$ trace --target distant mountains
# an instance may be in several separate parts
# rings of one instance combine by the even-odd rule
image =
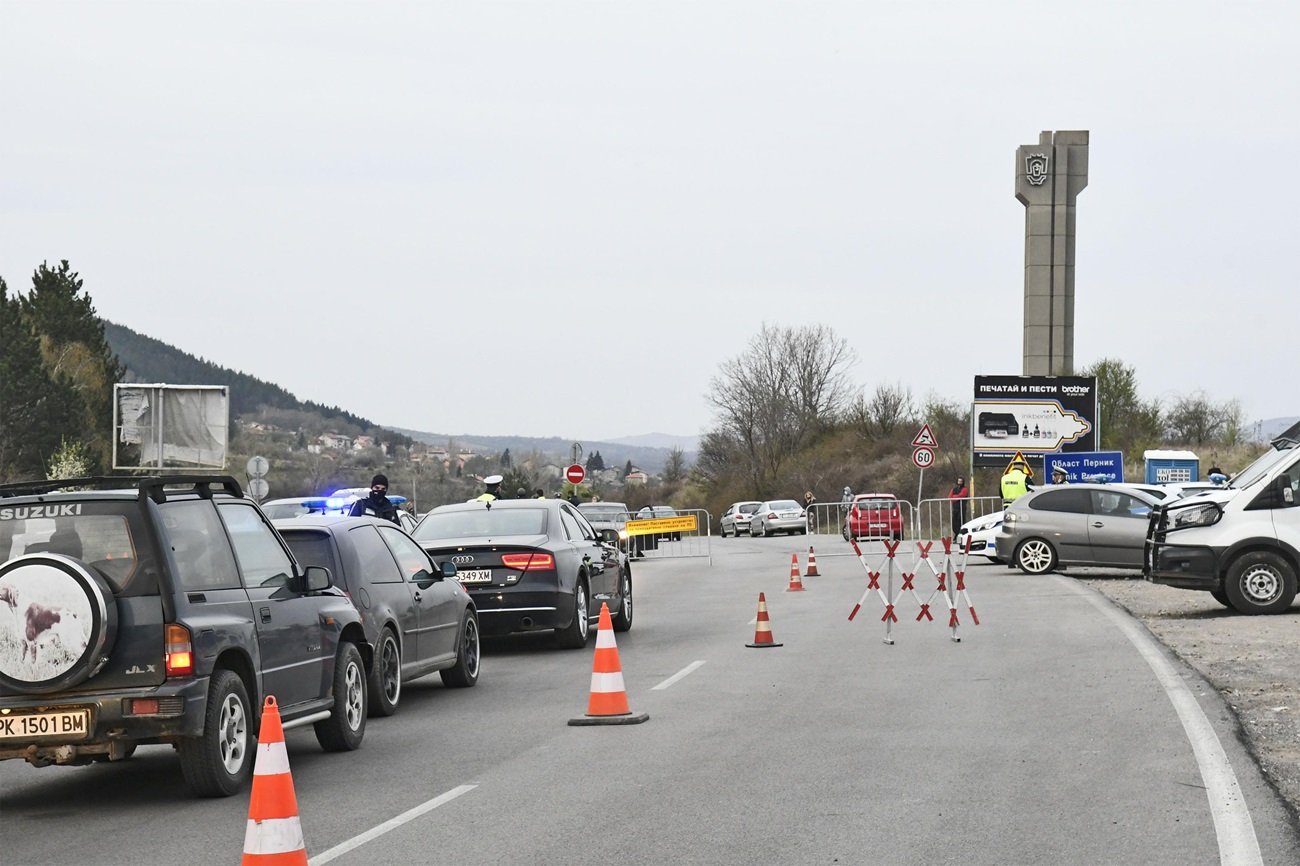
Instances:
[[[581,462],[585,462],[589,454],[599,451],[607,468],[621,467],[629,460],[638,468],[654,473],[662,471],[673,448],[682,448],[687,466],[694,462],[698,445],[697,437],[652,433],[606,441],[580,441],[582,453]],[[508,448],[516,458],[534,450],[554,458],[559,463],[567,464],[571,457],[573,441],[557,437],[489,436],[470,434],[443,434],[393,427],[395,431],[426,444],[444,446],[450,443],[479,452],[501,452]]]
[[[1259,442],[1268,442],[1286,432],[1300,423],[1300,416],[1291,416],[1259,420],[1247,426],[1246,433],[1248,439]]]
[[[255,416],[267,408],[306,413],[319,419],[312,426],[337,429],[352,428],[357,432],[380,429],[381,425],[337,407],[301,400],[282,387],[195,356],[173,346],[119,324],[104,320],[105,335],[111,349],[127,369],[127,381],[187,385],[227,385],[230,391],[232,417]],[[610,441],[582,441],[584,463],[588,454],[599,451],[607,467],[622,467],[629,459],[635,466],[650,472],[661,472],[673,447],[682,448],[688,465],[693,463],[698,444],[697,437],[652,433]],[[484,454],[508,449],[519,456],[534,449],[553,458],[558,463],[567,463],[573,441],[557,438],[436,434],[387,426],[382,427],[401,437],[436,445],[446,445],[449,440]]]

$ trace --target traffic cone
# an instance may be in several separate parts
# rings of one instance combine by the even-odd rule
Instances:
[[[797,554],[792,554],[789,584],[787,590],[788,592],[797,591],[801,592],[806,590],[801,580],[797,558]]]
[[[748,647],[755,648],[780,647],[784,644],[774,642],[770,626],[764,593],[760,592],[758,602],[758,609],[754,642],[745,644]]]
[[[809,551],[807,568],[804,576],[809,577],[820,577],[819,573],[817,569],[814,548],[810,545]]]
[[[626,692],[610,614],[606,603],[602,603],[597,633],[588,709],[585,717],[571,718],[568,722],[570,726],[639,724],[648,720],[648,713],[631,714]]]
[[[254,767],[252,789],[242,862],[243,866],[303,866],[308,863],[279,712],[274,696],[267,695],[264,703]]]

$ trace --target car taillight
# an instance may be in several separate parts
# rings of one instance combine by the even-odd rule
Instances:
[[[165,630],[165,668],[167,677],[175,677],[192,676],[194,672],[194,660],[190,632],[186,627],[176,624],[167,624]]]
[[[551,570],[555,568],[555,563],[553,555],[548,553],[534,552],[536,553],[525,553],[503,554],[500,560],[504,566],[522,571],[537,570]]]

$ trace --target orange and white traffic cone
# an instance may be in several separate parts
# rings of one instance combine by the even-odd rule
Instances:
[[[279,713],[275,698],[269,695],[265,698],[259,734],[242,862],[243,866],[306,866],[308,861]]]
[[[747,647],[756,648],[779,647],[784,644],[774,642],[769,619],[764,593],[760,592],[758,602],[758,608],[754,641],[746,644]]]
[[[808,563],[804,576],[809,577],[820,577],[819,573],[817,569],[814,548],[810,545],[808,557]]]
[[[597,633],[588,709],[585,716],[571,719],[567,722],[570,726],[639,724],[648,720],[648,713],[632,714],[629,706],[611,619],[607,604],[602,603]]]
[[[801,592],[806,590],[801,581],[797,554],[792,554],[789,584],[787,590],[789,592],[797,591]]]

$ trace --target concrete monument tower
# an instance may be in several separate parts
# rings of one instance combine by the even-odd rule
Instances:
[[[1025,229],[1023,375],[1074,375],[1074,289],[1076,197],[1088,184],[1088,131],[1043,131],[1038,144],[1020,146],[1016,153],[1016,197],[1026,208]]]

